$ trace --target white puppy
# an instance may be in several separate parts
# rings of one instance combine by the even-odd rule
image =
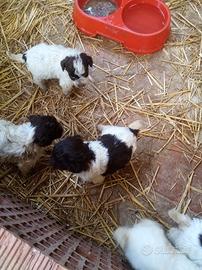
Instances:
[[[54,139],[61,137],[63,132],[63,128],[53,116],[47,116],[33,115],[29,117],[28,116],[29,122],[18,125],[16,125],[9,121],[4,120],[0,120],[0,162],[12,162],[16,163],[23,174],[28,173],[30,169],[34,166],[41,156],[43,147],[50,145]]]
[[[69,137],[55,145],[52,154],[52,163],[55,168],[63,170],[67,170],[76,174],[85,182],[90,181],[97,184],[103,182],[106,175],[111,174],[125,166],[130,160],[136,149],[137,143],[137,135],[142,125],[141,121],[137,120],[127,127],[103,125],[99,125],[98,128],[101,132],[101,136],[96,140],[87,142],[82,140],[80,136]]]
[[[183,254],[181,253],[169,242],[161,225],[154,221],[147,219],[143,219],[137,224],[133,225],[133,227],[119,227],[114,233],[114,238],[123,250],[126,257],[129,261],[134,269],[139,270],[199,270],[199,268]]]
[[[25,63],[28,70],[32,73],[34,83],[38,85],[41,89],[46,90],[46,87],[43,80],[54,79],[58,79],[61,87],[65,95],[69,94],[71,89],[73,85],[78,86],[84,86],[87,82],[89,74],[89,66],[92,67],[93,63],[92,57],[89,56],[85,53],[81,53],[79,50],[71,48],[67,48],[61,45],[49,45],[45,43],[41,43],[32,47],[22,54],[14,54],[7,52],[8,56],[13,60],[21,63]]]
[[[169,216],[178,224],[178,228],[172,228],[169,230],[168,237],[175,247],[185,254],[196,264],[202,268],[202,219],[196,218],[191,219],[188,215],[185,215],[180,213],[175,209],[173,209],[169,211]]]

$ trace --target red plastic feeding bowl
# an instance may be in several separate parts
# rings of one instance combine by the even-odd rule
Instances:
[[[75,23],[79,29],[88,35],[92,36],[101,35],[121,43],[128,49],[136,53],[143,54],[147,54],[152,53],[161,49],[169,36],[170,30],[170,13],[168,8],[164,2],[160,0],[108,0],[114,5],[115,9],[113,12],[106,16],[101,17],[101,16],[90,15],[84,11],[86,7],[92,0],[75,0],[74,10],[73,15]],[[93,0],[96,3],[101,4],[103,0]]]

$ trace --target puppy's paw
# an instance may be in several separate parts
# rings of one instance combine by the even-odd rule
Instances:
[[[63,93],[66,97],[69,97],[71,94],[71,89],[62,89]]]
[[[99,175],[101,176],[97,176],[92,179],[92,182],[95,184],[102,184],[103,183],[105,178],[103,177],[105,176]]]

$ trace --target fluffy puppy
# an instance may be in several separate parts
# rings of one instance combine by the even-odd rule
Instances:
[[[132,267],[137,270],[197,270],[201,269],[197,266],[182,253],[181,253],[169,242],[161,225],[154,221],[148,219],[144,219],[139,222],[131,227],[120,227],[114,232],[113,236],[115,240],[121,247],[126,257],[131,264]]]
[[[75,174],[82,179],[83,182],[90,181],[96,184],[103,182],[106,175],[111,174],[125,166],[130,160],[136,149],[137,139],[137,135],[142,125],[141,121],[135,121],[128,127],[124,127],[104,125],[99,125],[98,128],[102,135],[95,141],[83,141],[81,137],[77,135],[78,136],[69,137],[58,143],[54,147],[52,154],[52,163],[55,168],[62,170],[67,170]]]
[[[5,161],[17,163],[19,168],[23,174],[27,174],[30,170],[34,166],[41,156],[43,151],[41,150],[45,147],[48,146],[56,139],[62,137],[63,129],[60,123],[59,124],[55,117],[51,116],[32,115],[28,117],[29,121],[25,123],[16,125],[9,121],[4,120],[0,120],[0,161],[5,162]]]
[[[81,53],[79,50],[71,48],[67,48],[61,45],[49,45],[45,43],[41,43],[32,47],[22,54],[14,54],[7,52],[9,58],[15,61],[26,64],[27,68],[32,74],[34,83],[40,87],[41,89],[46,90],[46,87],[43,80],[54,79],[58,79],[63,92],[66,95],[70,94],[71,87],[72,88],[74,84],[76,87],[83,86],[87,83],[89,74],[89,66],[92,67],[93,63],[92,57],[83,52]]]
[[[188,215],[185,215],[180,213],[175,209],[173,209],[169,211],[169,216],[178,224],[178,228],[171,228],[168,233],[168,237],[175,247],[188,256],[194,263],[202,268],[202,219],[196,218],[191,219]]]

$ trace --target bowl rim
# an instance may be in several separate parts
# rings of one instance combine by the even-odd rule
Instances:
[[[123,13],[125,8],[135,2],[137,0],[128,0],[128,3],[120,5],[114,12],[106,16],[92,16],[88,14],[81,8],[79,4],[79,0],[75,0],[75,6],[82,14],[84,16],[89,19],[94,20],[98,22],[100,22],[100,21],[105,24],[109,24],[104,20],[107,18],[109,18],[113,16],[116,16],[116,13],[120,13],[120,16],[123,26],[112,24],[114,26],[130,32],[130,33],[134,33],[136,36],[143,37],[150,37],[155,36],[162,33],[168,29],[170,29],[171,17],[170,9],[169,8],[165,3],[163,0],[153,0],[155,4],[156,2],[159,3],[164,7],[168,17],[165,21],[165,25],[159,30],[151,33],[143,33],[135,31],[128,27],[125,23],[123,19]],[[164,13],[160,7],[151,3],[144,3],[153,6],[154,6],[162,12]]]
[[[125,23],[123,19],[123,15],[124,9],[125,9],[134,2],[137,0],[130,0],[129,2],[122,7],[121,18],[125,27],[133,33],[134,33],[139,36],[145,37],[154,36],[160,34],[169,28],[170,28],[171,17],[169,8],[168,7],[162,0],[154,0],[154,2],[159,2],[165,9],[168,17],[165,21],[165,25],[159,30],[151,33],[143,33],[135,31],[129,28]],[[162,11],[162,9],[158,6],[157,8],[157,6],[150,3],[140,3],[143,4],[147,4],[153,6],[155,6],[158,10]],[[164,12],[163,13],[164,15]]]

